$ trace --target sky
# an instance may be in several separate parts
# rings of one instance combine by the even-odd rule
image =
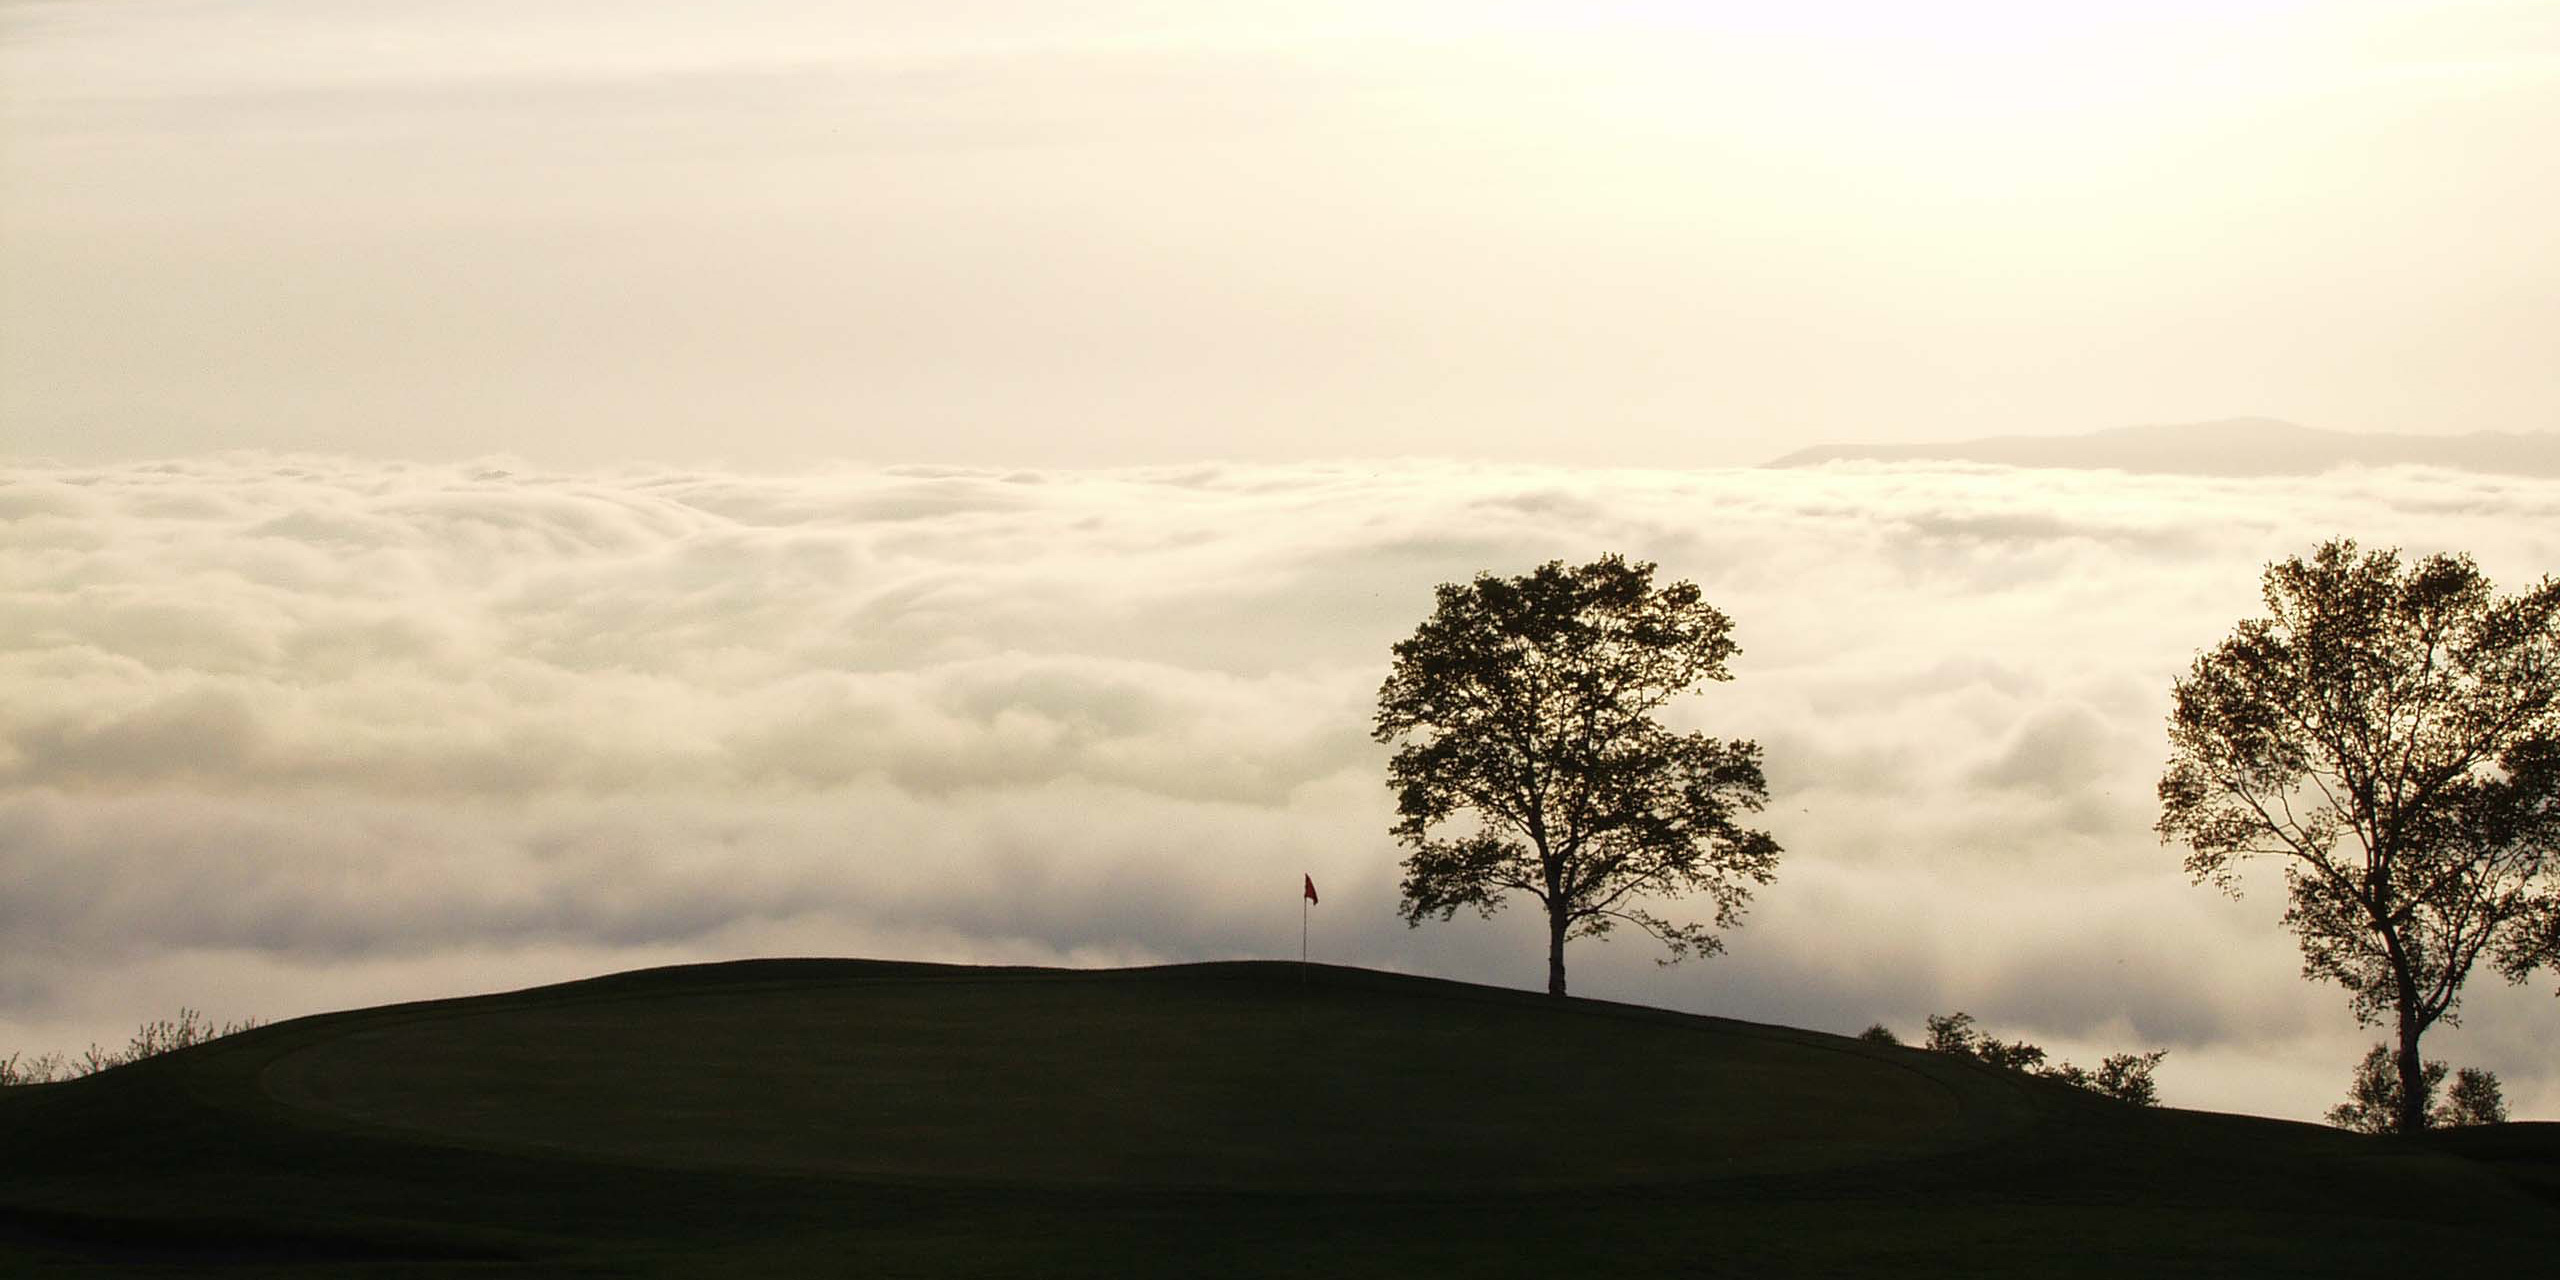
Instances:
[[[1437,583],[1621,551],[1696,583],[1737,622],[1736,679],[1678,705],[1680,724],[1762,743],[1784,863],[1721,958],[1665,969],[1631,936],[1571,952],[1575,993],[1846,1032],[1956,1009],[2078,1059],[2160,1047],[2168,1102],[2312,1118],[2370,1043],[2338,992],[2305,981],[2270,884],[2235,901],[2190,884],[2152,832],[2170,680],[2257,607],[2258,568],[2332,536],[2472,555],[2510,590],[2560,568],[2560,481],[2408,467],[2250,478],[1870,462],[1753,470],[1788,450],[2268,415],[2344,431],[2551,430],[2559,404],[2560,5],[1817,3],[930,4],[0,0],[0,1053],[106,1045],[185,1004],[222,1021],[516,987],[655,963],[790,954],[1097,965],[1294,955],[1301,873],[1317,880],[1317,958],[1520,987],[1544,985],[1542,936],[1527,913],[1405,928],[1373,697]],[[2429,1054],[2499,1071],[2518,1115],[2560,1119],[2560,1000],[2483,975]]]
[[[2259,414],[2345,431],[2548,430],[2560,408],[2560,241],[2547,227],[2560,198],[2560,5],[2516,2],[1764,3],[1106,0],[1089,3],[755,0],[715,7],[588,0],[20,0],[0,4],[0,395],[8,453],[102,460],[245,446],[449,460],[502,450],[560,467],[648,459],[772,468],[824,460],[1066,466],[1381,455],[1671,467],[1752,463],[1807,444],[2066,432]]]

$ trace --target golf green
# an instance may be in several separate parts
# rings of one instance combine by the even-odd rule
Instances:
[[[1662,1182],[1851,1163],[1962,1142],[1996,1114],[1998,1082],[1930,1072],[1912,1056],[1604,1005],[1454,998],[1421,983],[1311,993],[1282,982],[1003,972],[966,980],[930,975],[653,991],[646,1000],[606,991],[533,1003],[438,1010],[349,1031],[279,1055],[260,1077],[271,1096],[294,1107],[436,1140],[672,1164],[1012,1185],[1212,1187],[1226,1189],[1465,1189]]]

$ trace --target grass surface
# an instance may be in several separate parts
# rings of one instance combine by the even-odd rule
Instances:
[[[2402,1274],[2412,1267],[2534,1269],[2560,1252],[2560,1125],[2518,1125],[2400,1142],[2247,1117],[2139,1109],[1936,1055],[1773,1027],[1342,969],[1240,963],[1098,973],[818,961],[763,961],[649,971],[521,993],[304,1018],[83,1080],[0,1093],[0,1275],[1415,1275]]]

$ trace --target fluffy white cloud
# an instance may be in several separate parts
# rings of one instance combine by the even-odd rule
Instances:
[[[1113,963],[1288,953],[1302,869],[1326,891],[1315,920],[1320,957],[1522,985],[1543,977],[1534,925],[1522,915],[1404,929],[1369,706],[1390,645],[1426,613],[1433,584],[1618,549],[1695,580],[1738,621],[1737,678],[1679,706],[1682,719],[1765,745],[1785,863],[1724,959],[1664,970],[1632,939],[1572,951],[1577,992],[1843,1030],[1962,1006],[1994,1028],[2081,1053],[2166,1045],[2172,1101],[2310,1116],[2337,1094],[2363,1042],[2335,992],[2305,984],[2269,893],[2235,903],[2189,885],[2149,831],[2169,680],[2255,606],[2258,566],[2340,532],[2417,551],[2464,549],[2511,587],[2560,564],[2560,482],[2401,469],[2262,481],[1858,463],[1802,471],[1605,472],[1420,463],[1059,473],[851,468],[785,478],[639,468],[585,474],[244,456],[103,468],[18,465],[0,488],[0,1047],[73,1047],[190,1002],[229,1017],[509,986],[670,960],[813,951],[954,960]],[[2560,1115],[2549,984],[2511,990],[2484,976],[2439,1055],[2500,1070],[2520,1114]]]

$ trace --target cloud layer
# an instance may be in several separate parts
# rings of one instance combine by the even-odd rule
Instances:
[[[1522,912],[1407,931],[1393,916],[1397,862],[1368,714],[1389,646],[1422,618],[1435,583],[1615,550],[1658,560],[1737,619],[1737,678],[1679,706],[1682,719],[1765,745],[1785,863],[1723,959],[1662,970],[1633,938],[1573,951],[1576,992],[1843,1030],[1953,1008],[2077,1054],[2166,1045],[2172,1102],[2310,1116],[2333,1099],[2364,1042],[2337,993],[2304,983],[2267,891],[2235,903],[2189,885],[2149,832],[2169,680],[2255,606],[2257,566],[2339,533],[2419,551],[2465,549],[2510,587],[2560,565],[2560,483],[2414,469],[2275,481],[1866,463],[1794,471],[1610,472],[1417,463],[1088,472],[850,469],[783,477],[644,468],[571,474],[251,455],[103,468],[20,464],[0,484],[0,984],[0,1049],[73,1047],[190,1002],[227,1018],[527,984],[643,963],[783,952],[1102,964],[1288,953],[1301,870],[1325,889],[1314,923],[1320,957],[1524,986],[1543,980],[1537,929]],[[2550,991],[2482,980],[2439,1055],[2500,1070],[2520,1115],[2560,1115]]]

